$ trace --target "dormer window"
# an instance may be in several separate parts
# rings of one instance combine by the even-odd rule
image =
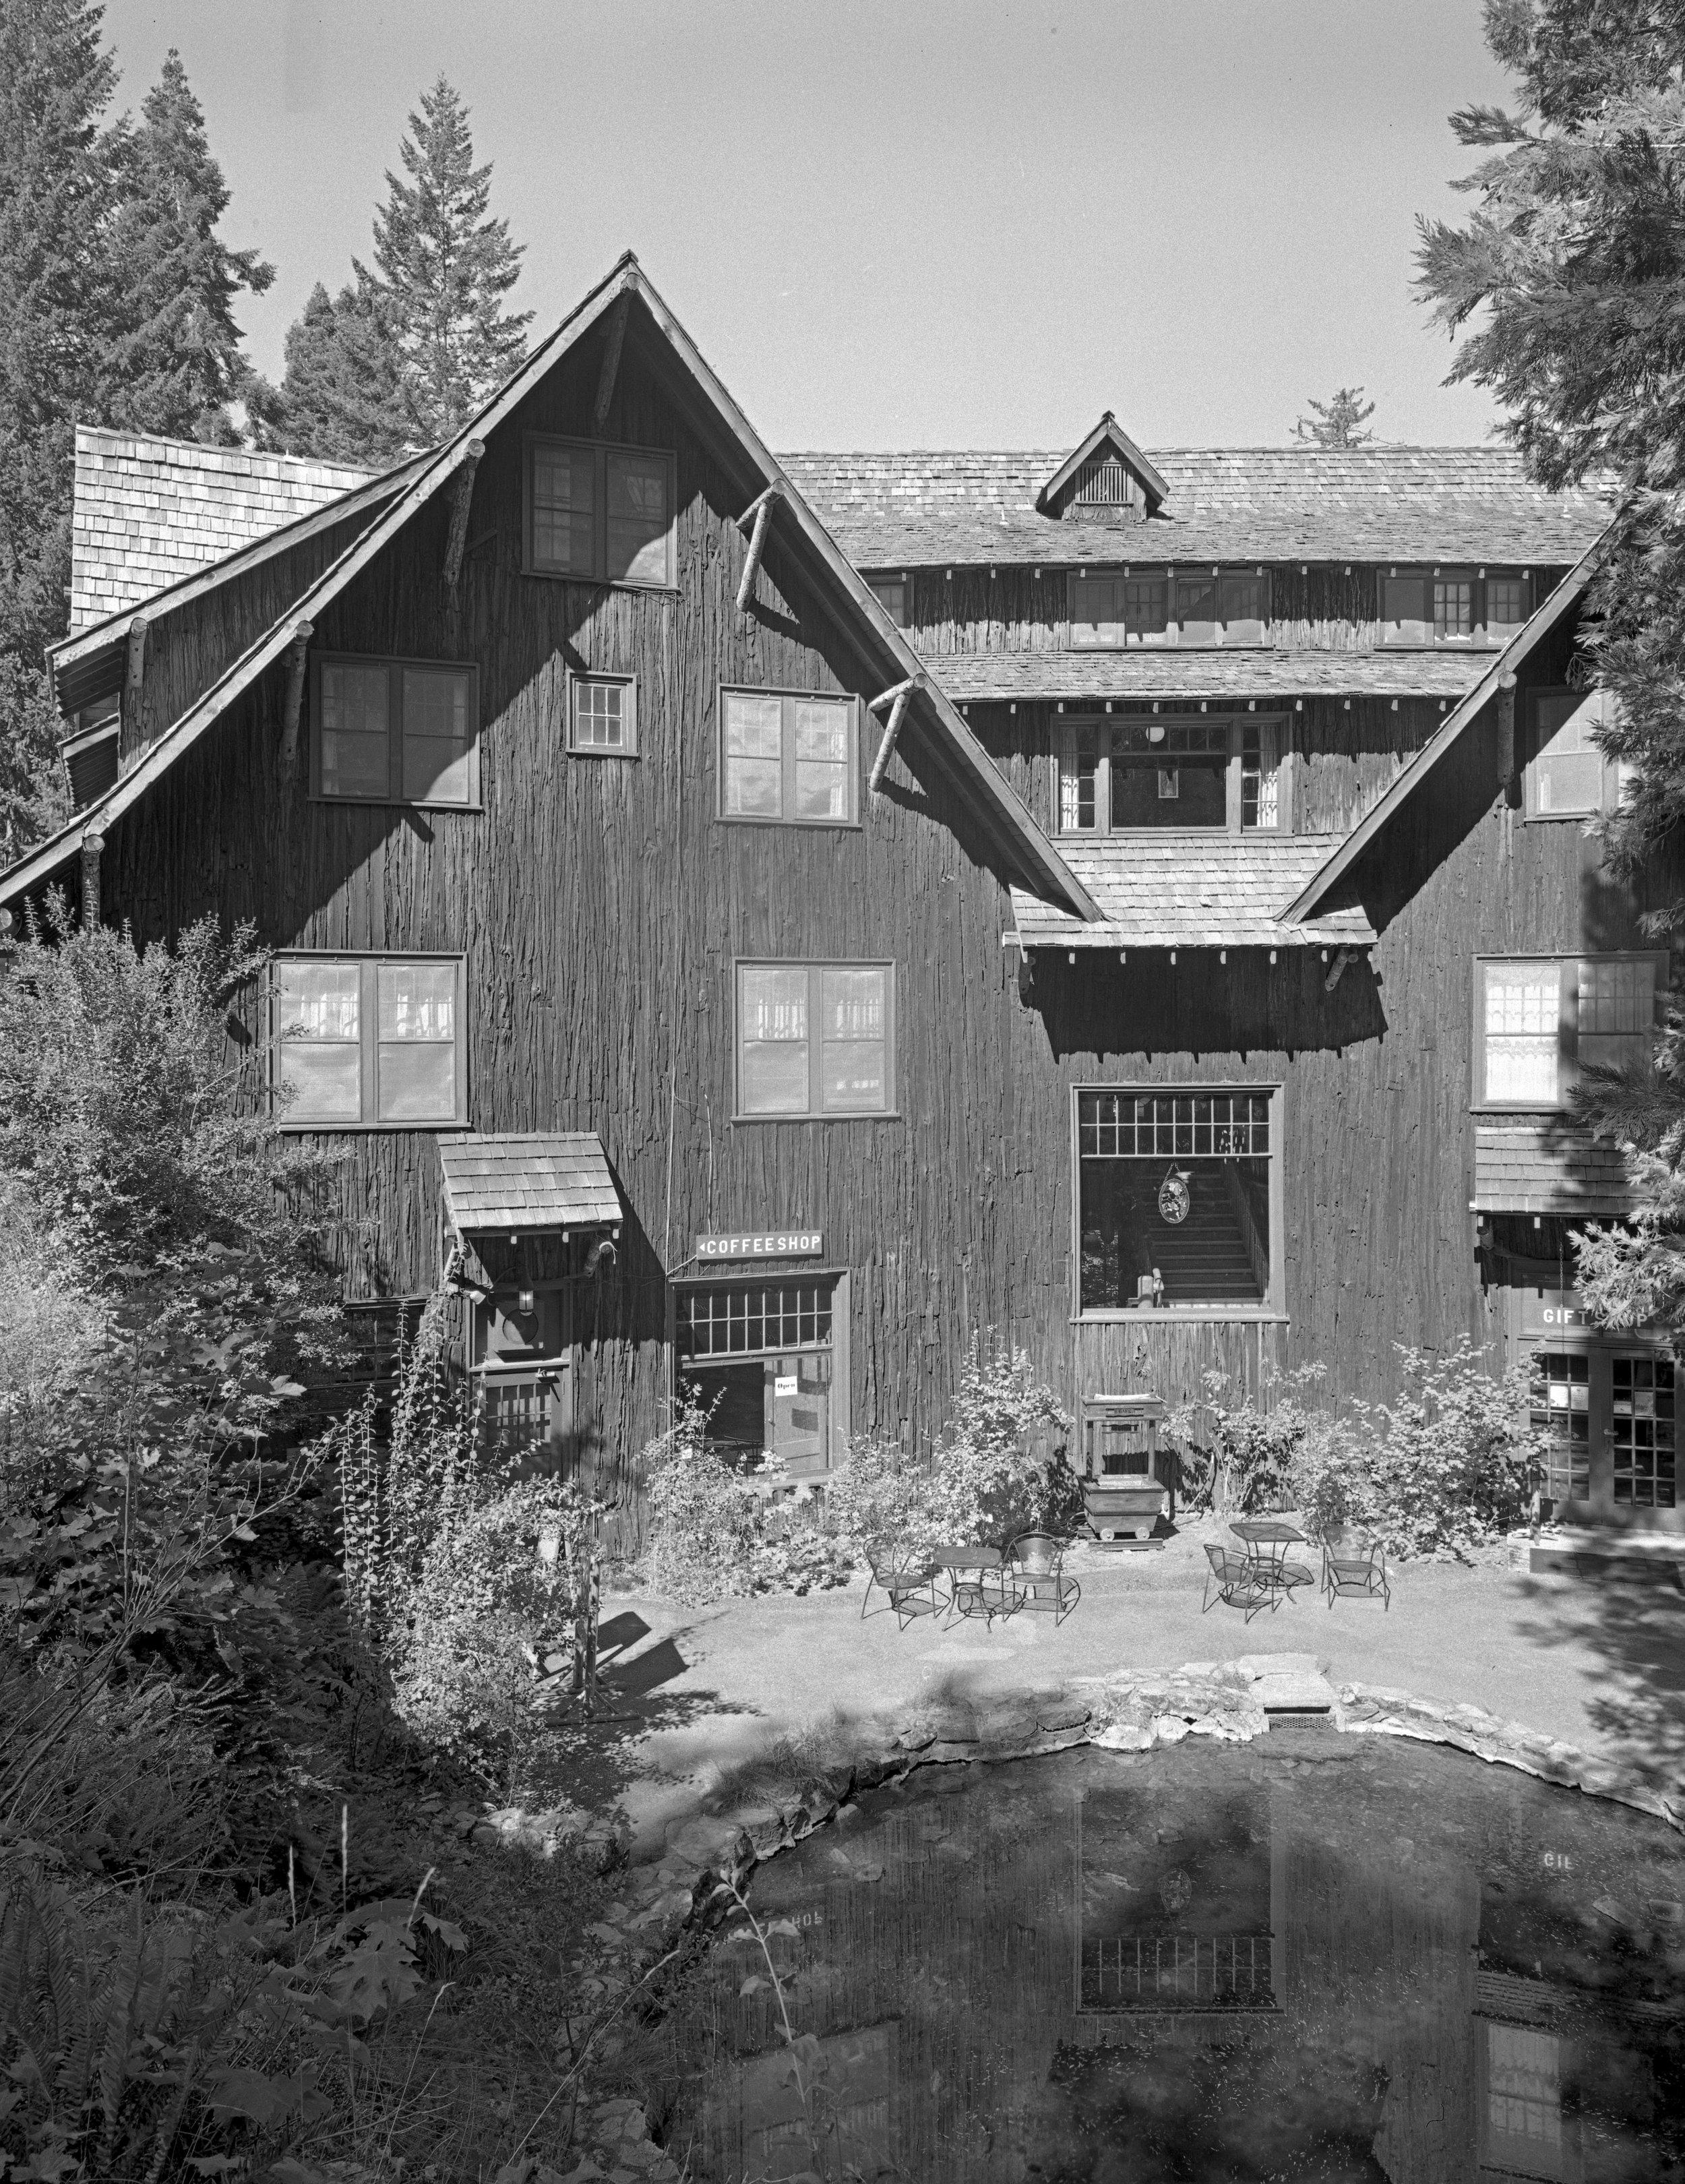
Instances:
[[[1070,644],[1073,649],[1130,649],[1138,646],[1224,647],[1265,645],[1270,642],[1271,588],[1268,571],[1085,570],[1070,572]]]
[[[1039,512],[1048,516],[1135,521],[1152,516],[1168,496],[1168,487],[1161,474],[1122,430],[1109,410],[1092,432],[1071,453],[1043,485],[1036,502]]]

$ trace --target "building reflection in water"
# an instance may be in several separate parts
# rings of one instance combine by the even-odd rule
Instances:
[[[996,1769],[930,1769],[759,1870],[751,1897],[772,1938],[801,2054],[786,2051],[770,1988],[738,1992],[759,1958],[740,1947],[715,1952],[711,2051],[681,2059],[692,2082],[671,2137],[692,2142],[698,2171],[720,2180],[905,2177],[923,2184],[1154,2184],[1157,2179],[1382,2179],[1398,2184],[1523,2178],[1648,2184],[1685,2178],[1685,1854],[1660,1824],[1436,1750],[1278,1731],[1265,1749],[1117,1756],[1093,1751]]]

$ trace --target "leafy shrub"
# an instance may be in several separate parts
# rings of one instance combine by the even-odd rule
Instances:
[[[1082,1505],[1078,1477],[1064,1459],[1071,1420],[1052,1390],[1037,1379],[1028,1354],[979,1333],[974,1338],[959,1379],[949,1418],[937,1441],[925,1490],[924,1509],[940,1537],[954,1542],[1000,1542],[1029,1529],[1067,1529],[1081,1515]]]
[[[675,1401],[672,1424],[642,1451],[642,1468],[646,1487],[647,1533],[643,1567],[653,1589],[684,1604],[698,1604],[748,1588],[744,1580],[759,1531],[759,1496],[744,1476],[707,1437],[710,1410],[693,1391],[686,1390]]]
[[[935,1542],[935,1525],[926,1507],[927,1471],[893,1441],[865,1434],[849,1440],[842,1460],[827,1480],[826,1496],[827,1511],[838,1532],[864,1555],[899,1547],[915,1552]]]
[[[1438,1355],[1398,1345],[1408,1391],[1393,1405],[1354,1401],[1358,1432],[1353,1500],[1355,1517],[1399,1554],[1454,1553],[1498,1537],[1525,1518],[1537,1479],[1543,1450],[1529,1418],[1529,1378],[1520,1368],[1495,1377],[1486,1367],[1488,1349],[1464,1338],[1452,1350]]]
[[[1172,1408],[1166,1423],[1167,1435],[1177,1449],[1182,1489],[1187,1507],[1243,1514],[1283,1507],[1292,1500],[1306,1448],[1322,1430],[1315,1413],[1305,1409],[1301,1396],[1321,1379],[1326,1368],[1313,1363],[1266,1382],[1264,1403],[1245,1392],[1237,1403],[1230,1396],[1231,1375],[1213,1370],[1202,1374],[1202,1397]]]

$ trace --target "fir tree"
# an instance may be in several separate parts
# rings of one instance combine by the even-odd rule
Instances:
[[[1309,420],[1301,415],[1293,429],[1299,440],[1324,448],[1348,448],[1368,443],[1374,439],[1374,432],[1360,429],[1376,411],[1375,403],[1363,403],[1364,387],[1340,387],[1326,404],[1309,398],[1308,406],[1313,415]]]
[[[398,353],[383,323],[379,297],[366,277],[343,287],[336,298],[319,281],[285,339],[286,369],[271,435],[287,452],[375,469],[388,467],[412,451],[414,444],[403,393]]]
[[[507,221],[489,217],[491,164],[475,167],[468,112],[442,74],[408,120],[413,135],[401,140],[400,156],[409,182],[387,171],[388,199],[375,220],[375,286],[386,326],[402,358],[404,395],[415,436],[422,445],[436,444],[458,430],[520,362],[531,313],[505,314],[502,304],[519,277],[522,248],[510,241]]]
[[[1676,847],[1685,808],[1685,14],[1675,0],[1487,0],[1487,42],[1521,86],[1516,111],[1472,106],[1451,118],[1460,141],[1487,155],[1464,186],[1479,202],[1466,224],[1421,223],[1420,287],[1441,323],[1461,340],[1450,377],[1488,387],[1509,412],[1504,429],[1543,485],[1607,482],[1615,514],[1588,595],[1582,641],[1616,714],[1599,740],[1632,768],[1634,787],[1602,827],[1605,861],[1627,876]],[[1634,1233],[1596,1233],[1581,1247],[1580,1271],[1591,1307],[1615,1327],[1662,1318],[1685,1336],[1685,1033],[1677,1008],[1650,1073],[1587,1071],[1577,1104],[1582,1119],[1638,1148],[1633,1171],[1643,1210]],[[1659,936],[1685,925],[1685,905],[1677,902],[1649,921]]]
[[[275,274],[253,251],[231,251],[214,233],[231,198],[222,172],[209,148],[203,114],[177,53],[171,48],[135,128],[124,125],[113,136],[119,201],[107,248],[119,271],[118,320],[106,344],[102,408],[106,422],[142,431],[225,443],[235,438],[227,406],[242,393],[250,373],[232,310],[239,292],[263,293]]]

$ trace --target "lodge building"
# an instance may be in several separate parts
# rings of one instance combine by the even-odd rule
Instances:
[[[1617,884],[1588,829],[1621,786],[1591,737],[1604,700],[1575,674],[1580,602],[1608,510],[1588,493],[1543,493],[1497,448],[1142,451],[1109,412],[1076,448],[1033,454],[773,455],[629,256],[455,440],[383,476],[85,429],[78,436],[73,630],[53,656],[75,817],[0,880],[14,911],[52,886],[149,939],[208,913],[255,922],[275,961],[245,1011],[289,1128],[328,1140],[342,1157],[335,1231],[352,1302],[415,1300],[444,1280],[463,1296],[464,1357],[497,1431],[580,1451],[635,1524],[638,1454],[683,1379],[707,1396],[720,1438],[819,1476],[859,1432],[928,1446],[976,1329],[1025,1346],[1074,1412],[1132,1387],[1178,1398],[1215,1369],[1248,1389],[1315,1359],[1331,1396],[1396,1393],[1404,1346],[1543,1358],[1560,1515],[1677,1529],[1672,1361],[1665,1342],[1588,1329],[1571,1289],[1571,1227],[1629,1210],[1619,1155],[1574,1131],[1566,1101],[1579,1063],[1645,1054],[1670,977],[1639,922],[1671,878]]]

